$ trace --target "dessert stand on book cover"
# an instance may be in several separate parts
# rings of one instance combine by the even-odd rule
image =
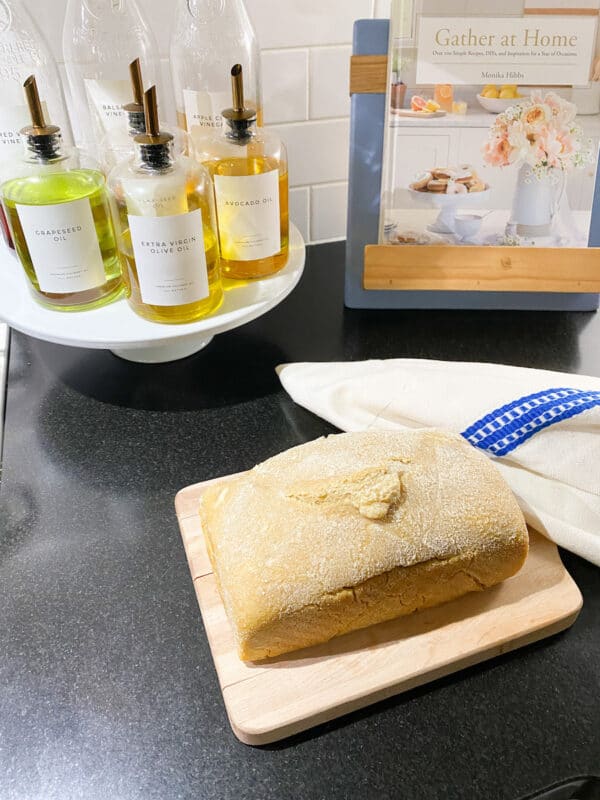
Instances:
[[[389,20],[360,20],[355,23],[350,75],[351,111],[348,226],[347,233],[345,300],[347,307],[392,309],[400,308],[563,310],[592,311],[598,309],[600,286],[600,220],[600,186],[596,177],[588,247],[459,246],[446,244],[379,244],[381,195],[384,166],[384,141],[386,122],[386,91],[389,71],[388,66]],[[437,222],[452,219],[452,209],[442,208]]]

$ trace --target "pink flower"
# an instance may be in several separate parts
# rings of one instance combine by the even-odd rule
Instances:
[[[562,98],[554,92],[548,92],[544,98],[544,102],[550,109],[553,117],[562,124],[567,124],[575,119],[577,112],[576,105]]]
[[[561,155],[566,156],[570,155],[576,152],[576,148],[574,140],[572,135],[563,131],[557,132],[557,138],[561,145]]]
[[[535,103],[530,106],[525,106],[522,119],[525,124],[532,127],[541,127],[550,121],[552,117],[552,112],[548,105],[544,103]]]
[[[483,152],[486,163],[495,166],[507,166],[511,164],[528,164],[534,168],[557,168],[568,170],[584,164],[590,157],[589,150],[582,141],[582,130],[575,120],[577,107],[552,91],[543,95],[539,92],[532,94],[528,100],[508,109],[497,117],[490,131],[488,142],[484,145]]]
[[[508,166],[510,163],[511,146],[507,137],[503,136],[489,140],[485,144],[483,150],[484,160],[492,166]]]
[[[562,144],[555,130],[549,129],[540,138],[540,145],[545,154],[545,159],[547,166],[554,167],[561,167],[560,158],[562,150]]]

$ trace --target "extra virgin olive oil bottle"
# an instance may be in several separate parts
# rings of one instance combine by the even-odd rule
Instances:
[[[42,304],[55,310],[74,311],[101,306],[117,298],[122,290],[121,269],[104,176],[99,171],[80,167],[78,150],[63,151],[60,128],[47,124],[34,76],[29,76],[24,86],[32,124],[21,131],[25,147],[25,157],[10,167],[11,176],[2,185],[0,190],[18,256],[28,278],[33,296]]]
[[[191,134],[196,159],[207,166],[213,179],[216,201],[222,269],[225,276],[237,280],[265,277],[281,270],[287,262],[289,245],[288,167],[285,145],[274,133],[256,126],[256,109],[245,106],[242,67],[237,63],[231,70],[233,106],[221,112],[225,122],[220,134]]]
[[[145,93],[145,133],[135,136],[135,156],[117,166],[110,174],[109,183],[116,208],[119,246],[126,268],[124,276],[129,304],[138,315],[155,322],[170,323],[186,323],[205,317],[217,309],[223,298],[217,233],[212,188],[207,170],[193,160],[173,155],[173,135],[160,131],[155,86]]]

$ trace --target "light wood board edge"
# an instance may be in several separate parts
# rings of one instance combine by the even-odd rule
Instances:
[[[363,283],[364,290],[419,290],[528,292],[589,293],[600,293],[600,248],[524,248],[469,246],[367,245],[365,249]]]
[[[387,91],[388,69],[388,55],[352,55],[350,61],[350,94],[363,93],[384,93]]]
[[[333,705],[307,718],[299,718],[275,730],[249,726],[247,723],[237,723],[236,712],[231,703],[231,696],[240,684],[225,687],[222,692],[231,727],[235,735],[242,743],[253,746],[263,746],[298,734],[369,706],[432,682],[562,632],[575,623],[583,603],[579,604],[561,619],[554,623],[526,633],[494,648],[470,655],[428,672],[424,672],[410,679],[392,683],[375,691],[350,699],[344,703]],[[250,679],[243,681],[245,690]]]
[[[387,683],[367,693],[352,697],[342,703],[333,703],[308,716],[301,715],[284,725],[260,727],[239,719],[235,696],[238,691],[247,691],[249,684],[256,680],[263,680],[269,665],[233,683],[223,685],[222,676],[217,668],[217,675],[229,721],[233,732],[242,743],[253,746],[265,745],[284,739],[352,712],[410,690],[479,663],[486,661],[565,630],[575,622],[583,605],[581,592],[562,563],[557,549],[555,545],[553,556],[563,572],[561,583],[568,601],[560,618],[550,623],[540,623],[536,629],[525,631],[523,635],[498,642],[492,647],[485,645],[465,657],[412,677]],[[190,536],[200,537],[199,555],[207,560],[197,507],[200,494],[206,486],[235,478],[236,474],[190,486],[180,491],[176,497],[175,504],[184,514],[178,517],[182,537],[202,618],[212,651],[214,646],[211,637],[212,626],[206,620],[202,594],[206,578],[214,580],[210,568],[194,576],[193,559],[190,552]],[[530,531],[531,535],[541,537],[537,532]],[[196,509],[190,514],[191,507]]]

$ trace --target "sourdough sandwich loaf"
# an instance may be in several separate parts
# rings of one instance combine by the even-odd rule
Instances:
[[[525,522],[511,491],[493,464],[460,436],[433,430],[379,431],[333,435],[299,446],[273,457],[238,478],[209,487],[201,498],[200,515],[209,553],[221,595],[242,660],[256,660],[326,641],[336,636],[490,587],[518,572],[527,555],[528,537]]]

